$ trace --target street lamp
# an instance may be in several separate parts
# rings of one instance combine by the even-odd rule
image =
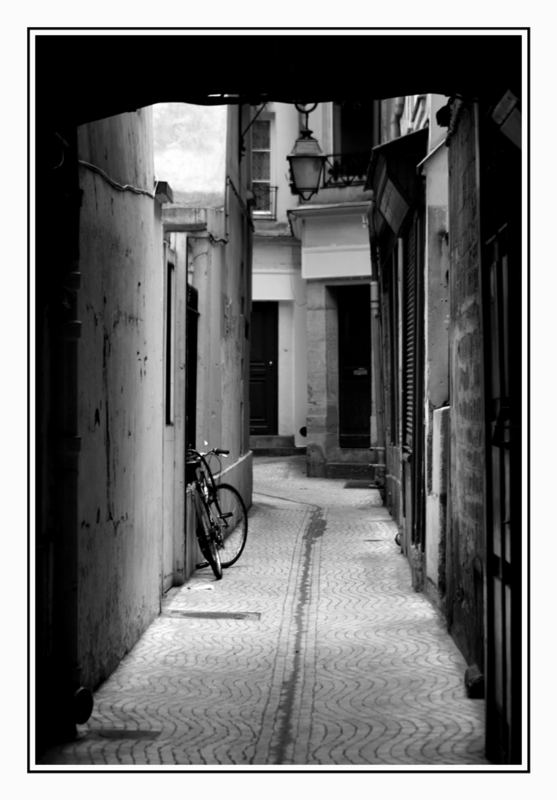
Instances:
[[[308,129],[308,116],[317,106],[317,102],[310,107],[295,104],[296,109],[301,113],[305,114],[305,125],[296,141],[293,149],[287,157],[290,166],[291,182],[292,193],[299,195],[303,200],[309,200],[319,189],[323,169],[326,159],[317,140],[311,136],[312,131]]]

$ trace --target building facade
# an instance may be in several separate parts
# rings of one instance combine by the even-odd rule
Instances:
[[[369,235],[366,222],[370,196],[363,189],[370,148],[378,132],[377,104],[371,101],[354,103],[322,103],[311,114],[310,123],[328,158],[320,191],[306,202],[292,195],[286,158],[299,134],[302,117],[296,106],[269,102],[257,115],[252,126],[252,175],[254,195],[253,318],[251,397],[251,422],[252,444],[305,447],[309,476],[374,476],[374,462],[381,458],[377,443],[376,419],[369,402],[373,377],[371,351]]]
[[[370,222],[380,324],[381,378],[377,403],[383,410],[382,427],[386,449],[384,491],[386,504],[400,527],[398,540],[410,563],[415,589],[426,591],[445,613],[449,630],[469,664],[465,681],[470,695],[486,698],[486,752],[492,761],[517,763],[520,759],[522,707],[520,664],[522,604],[520,569],[524,544],[521,534],[520,362],[508,356],[520,346],[521,271],[511,272],[520,262],[521,199],[520,180],[519,100],[509,89],[480,103],[432,96],[398,97],[383,103],[383,116],[392,123],[382,127],[384,141],[373,149],[367,187],[375,193]]]
[[[218,467],[212,463],[211,468],[240,492],[248,510],[252,501],[252,454],[249,448],[249,332],[251,237],[250,209],[233,182],[239,177],[227,173],[223,208],[198,209],[168,202],[163,208],[163,222],[167,252],[167,281],[173,281],[174,289],[166,295],[173,303],[172,330],[176,351],[167,361],[172,377],[173,412],[165,427],[165,440],[168,444],[168,459],[164,466],[173,477],[174,486],[169,488],[165,510],[169,516],[168,529],[181,531],[183,575],[181,582],[192,574],[197,563],[203,560],[198,551],[194,509],[184,461],[185,449],[192,448],[202,452],[218,446],[231,451]]]
[[[224,207],[187,238],[165,232],[163,208],[171,198],[168,185],[154,182],[152,109],[148,108],[91,121],[81,125],[45,116],[39,119],[37,177],[37,406],[36,657],[37,748],[74,734],[75,722],[88,718],[91,691],[109,675],[159,612],[163,593],[186,580],[197,562],[193,514],[187,499],[185,452],[187,444],[225,446],[231,451],[226,478],[239,487],[248,506],[251,502],[251,467],[248,444],[247,391],[250,294],[251,224],[246,200],[249,174],[240,160],[241,108],[229,109],[226,173],[227,190]],[[187,391],[186,368],[197,384],[195,404]]]

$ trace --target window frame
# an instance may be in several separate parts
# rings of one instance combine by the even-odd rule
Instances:
[[[276,216],[276,199],[273,198],[273,190],[275,190],[273,153],[275,149],[275,136],[274,113],[261,114],[253,124],[254,129],[259,124],[263,123],[268,125],[269,135],[268,139],[269,143],[269,148],[254,147],[253,144],[254,139],[252,130],[251,165],[251,170],[252,176],[251,180],[252,190],[256,184],[268,186],[269,192],[268,208],[264,209],[259,209],[253,208],[252,213],[253,217],[259,219],[274,219]],[[255,153],[269,153],[269,180],[253,179],[253,157]]]

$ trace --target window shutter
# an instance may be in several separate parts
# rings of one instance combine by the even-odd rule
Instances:
[[[413,452],[414,421],[416,392],[417,342],[417,274],[416,232],[413,224],[406,238],[406,256],[404,288],[404,329],[403,352],[403,445],[408,451]]]

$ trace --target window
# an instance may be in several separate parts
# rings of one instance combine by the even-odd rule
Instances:
[[[333,103],[333,149],[335,154],[352,154],[365,152],[369,157],[369,152],[372,146],[377,143],[375,134],[374,115],[374,101],[365,102],[351,102]]]
[[[372,146],[379,141],[379,133],[377,128],[378,114],[374,113],[374,101],[364,102],[352,102],[332,103],[332,132],[333,152],[329,157],[329,164],[325,181],[325,186],[349,186],[353,184],[365,184]]]
[[[252,135],[252,186],[255,198],[254,212],[267,215],[272,214],[271,169],[271,120],[258,120],[253,124]]]

